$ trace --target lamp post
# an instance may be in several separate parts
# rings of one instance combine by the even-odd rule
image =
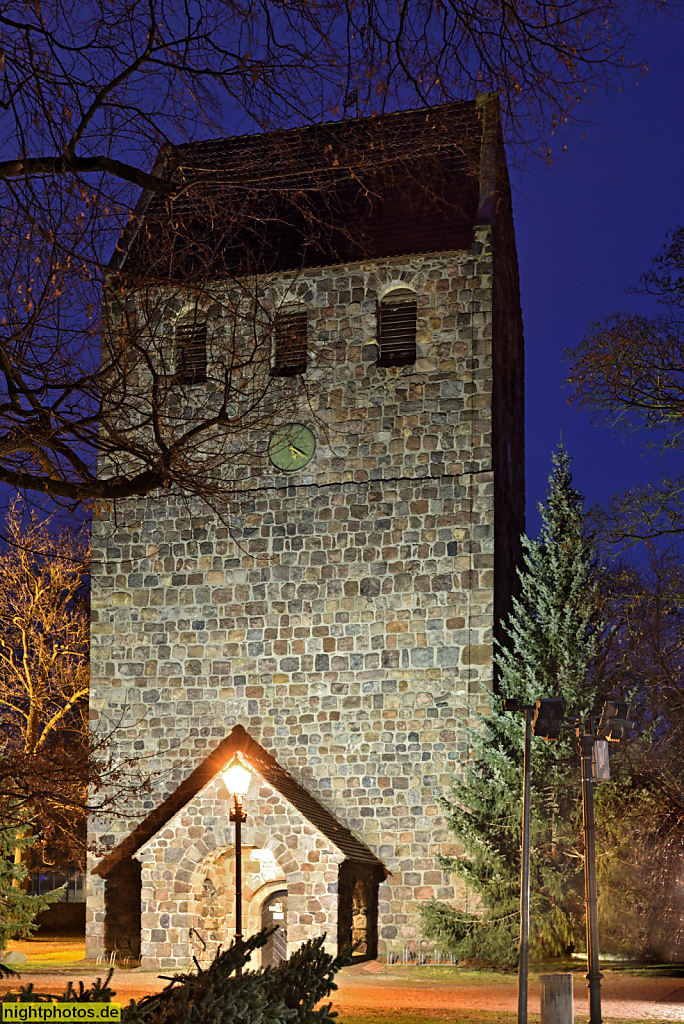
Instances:
[[[620,742],[628,731],[631,706],[627,703],[606,701],[599,718],[592,715],[589,719],[589,728],[582,731],[580,727],[580,719],[576,717],[578,745],[580,750],[583,810],[585,894],[586,914],[587,980],[589,1012],[589,1024],[601,1024],[601,975],[599,961],[598,905],[596,869],[594,804],[593,787],[594,779],[608,778],[607,749],[605,753],[605,774],[594,773],[593,762],[598,769],[598,746],[607,742]]]
[[[600,985],[602,977],[599,964],[598,907],[595,850],[595,831],[592,762],[595,738],[590,732],[581,734],[578,727],[578,740],[580,748],[584,847],[584,871],[586,916],[587,978],[590,1024],[601,1024],[601,994]]]
[[[525,718],[522,802],[522,839],[520,905],[520,928],[518,974],[518,1024],[526,1024],[527,1020],[529,928],[530,881],[530,823],[531,819],[530,798],[530,770],[532,705],[521,705],[519,701],[512,699],[504,699],[503,704],[505,711],[524,711]]]
[[[518,996],[518,1024],[526,1024],[527,1017],[529,943],[530,868],[530,832],[531,812],[530,801],[531,779],[530,767],[532,707],[528,705],[524,707],[525,719],[522,812],[522,851],[521,874],[520,914],[519,971]]]
[[[235,911],[236,915],[235,940],[241,942],[243,938],[242,925],[242,845],[241,828],[246,819],[246,813],[242,806],[242,799],[247,794],[251,779],[251,772],[235,753],[229,764],[223,769],[222,774],[227,789],[234,801],[234,805],[230,810],[230,820],[235,822]],[[238,968],[237,974],[242,975],[242,968]]]
[[[559,698],[537,700],[532,731],[547,740],[557,739],[562,725],[574,725],[580,754],[583,819],[585,903],[586,911],[587,980],[589,1012],[589,1024],[601,1024],[601,978],[599,959],[598,909],[596,869],[594,804],[593,784],[595,779],[608,778],[607,741],[618,742],[623,739],[629,728],[630,704],[606,701],[600,716],[589,716],[588,727],[583,728],[581,717],[575,714],[564,719],[565,703]]]
[[[527,1024],[529,956],[530,859],[531,785],[531,732],[548,740],[557,740],[564,712],[564,701],[553,698],[537,701],[533,704],[522,704],[516,699],[504,699],[503,706],[506,711],[524,711],[525,717],[522,807],[522,842],[521,865],[519,960],[518,967],[518,1024]]]

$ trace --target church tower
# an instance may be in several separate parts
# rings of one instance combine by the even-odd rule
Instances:
[[[513,589],[524,515],[523,338],[510,192],[495,101],[484,100],[195,145],[179,150],[175,172],[238,180],[246,169],[266,197],[274,174],[281,194],[306,195],[307,208],[280,199],[278,211],[241,207],[230,242],[211,242],[221,259],[209,289],[224,295],[238,288],[255,222],[259,224],[260,302],[274,314],[268,370],[277,381],[313,381],[295,408],[273,422],[263,456],[224,512],[178,493],[129,500],[93,519],[92,715],[95,730],[108,731],[114,760],[138,762],[150,785],[128,796],[124,814],[90,825],[101,852],[92,859],[88,888],[88,956],[115,949],[151,968],[179,968],[231,941],[234,924],[233,828],[221,768],[237,751],[253,772],[243,829],[245,934],[273,921],[282,927],[263,956],[277,959],[309,936],[326,932],[331,947],[353,940],[370,957],[420,941],[420,906],[434,897],[464,908],[467,895],[439,866],[438,855],[460,852],[441,816],[438,798],[469,756],[466,728],[493,688],[492,645]],[[161,329],[174,338],[175,372],[191,395],[201,395],[221,324],[174,303]],[[138,232],[127,243],[123,266],[144,260],[162,215],[153,198],[141,203]],[[192,221],[186,236],[209,230],[206,221]]]

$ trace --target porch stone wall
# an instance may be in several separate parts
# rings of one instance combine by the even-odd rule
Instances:
[[[92,873],[97,864],[98,858],[89,853],[88,858],[88,871],[86,877],[86,923],[85,928],[86,950],[86,959],[93,960],[105,952],[105,883],[104,879]]]
[[[229,820],[230,798],[221,780],[216,778],[136,854],[142,866],[141,966],[147,970],[187,967],[198,947],[190,938],[190,927],[203,931],[202,884],[218,859],[234,850],[234,826]],[[256,775],[244,804],[248,816],[242,831],[246,867],[253,850],[270,850],[285,879],[285,887],[280,879],[257,876],[262,883],[255,891],[243,890],[243,929],[246,935],[255,922],[250,896],[260,905],[274,886],[288,888],[288,953],[293,952],[302,942],[326,932],[326,945],[335,953],[337,946],[338,869],[345,857],[300,814]],[[234,936],[234,904],[232,895],[223,902],[226,912],[221,940],[226,947]]]

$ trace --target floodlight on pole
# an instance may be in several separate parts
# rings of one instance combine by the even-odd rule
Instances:
[[[558,739],[565,713],[565,701],[561,698],[544,698],[536,700],[532,730],[534,734],[548,741],[554,741]]]
[[[606,701],[601,712],[596,732],[597,739],[606,740],[613,742],[618,742],[625,738],[631,726],[630,717],[632,706],[627,702],[618,702]]]
[[[599,955],[598,907],[595,849],[595,834],[593,782],[609,778],[607,751],[607,742],[618,743],[629,733],[631,706],[628,702],[606,701],[598,718],[592,716],[589,720],[589,728],[582,731],[578,724],[577,735],[581,755],[583,814],[587,964],[587,981],[590,1024],[601,1024],[601,978]],[[599,761],[604,760],[603,772],[599,767]]]
[[[543,698],[530,705],[514,699],[504,699],[503,704],[505,711],[523,711],[525,715],[525,733],[523,771],[523,800],[519,967],[518,972],[518,1024],[527,1024],[527,1002],[530,878],[529,871],[530,845],[530,747],[531,733],[548,741],[556,741],[563,726],[575,727],[581,757],[587,952],[587,978],[590,1024],[601,1024],[601,1002],[599,952],[593,787],[594,780],[609,778],[607,748],[609,742],[617,743],[626,736],[631,725],[630,719],[631,705],[625,702],[606,701],[600,716],[590,716],[583,727],[581,715],[571,714],[566,718],[565,703],[562,698]]]
[[[542,712],[542,736],[546,732],[556,730],[555,719],[559,712],[558,703],[560,703],[560,715],[561,721],[566,707],[562,700],[538,700],[534,703],[526,705],[511,697],[504,699],[504,711],[524,712],[525,720],[525,734],[522,761],[522,848],[520,860],[520,941],[518,947],[518,1024],[527,1024],[527,982],[529,970],[529,830],[531,815],[530,795],[531,785],[530,760],[532,732],[537,732],[535,727],[538,722],[541,708]],[[535,723],[532,723],[532,713],[535,713]]]
[[[520,903],[520,927],[518,977],[518,1024],[527,1024],[529,957],[530,861],[531,795],[531,733],[549,740],[557,739],[565,711],[564,700],[557,698],[541,699],[532,704],[523,704],[516,699],[508,698],[503,701],[504,710],[516,712],[523,711],[525,716],[523,771],[521,872]]]
[[[595,738],[591,733],[580,733],[578,728],[578,736],[580,752],[583,818],[585,900],[586,914],[585,920],[586,930],[587,968],[586,976],[588,992],[589,1016],[590,1024],[601,1024],[601,978],[599,955],[598,907],[595,850],[595,831],[592,762]]]

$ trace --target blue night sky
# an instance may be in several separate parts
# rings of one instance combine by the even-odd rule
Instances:
[[[513,173],[515,220],[520,267],[526,343],[526,386],[527,530],[535,536],[540,525],[535,503],[545,495],[550,464],[549,455],[561,436],[574,459],[574,482],[586,497],[588,506],[607,501],[611,495],[655,478],[660,468],[659,456],[644,449],[643,438],[616,436],[605,426],[593,426],[589,414],[568,406],[569,390],[562,384],[567,371],[562,358],[564,348],[577,344],[588,324],[613,310],[627,308],[654,311],[654,301],[626,293],[664,243],[667,230],[684,222],[684,133],[681,114],[684,101],[684,20],[660,17],[640,27],[634,54],[648,56],[649,74],[622,91],[600,96],[582,111],[593,123],[567,137],[568,151],[548,168],[528,166],[521,174]]]
[[[511,168],[526,345],[526,424],[527,532],[536,536],[540,524],[536,505],[546,494],[551,455],[561,436],[573,459],[574,483],[585,496],[588,506],[606,502],[614,494],[656,478],[661,468],[659,456],[645,447],[643,437],[615,435],[605,426],[592,424],[590,413],[569,406],[563,350],[578,344],[588,324],[615,309],[634,308],[648,313],[656,308],[654,301],[627,293],[664,243],[667,231],[684,222],[684,7],[680,7],[681,18],[657,16],[639,26],[631,56],[648,59],[649,74],[626,81],[624,90],[601,94],[579,110],[587,122],[584,139],[580,128],[567,134],[567,151],[548,167],[531,159],[523,170]],[[677,473],[679,460],[670,455],[669,470]]]

